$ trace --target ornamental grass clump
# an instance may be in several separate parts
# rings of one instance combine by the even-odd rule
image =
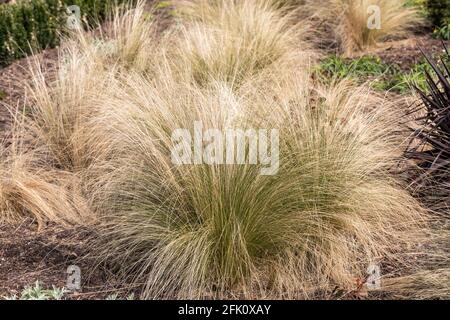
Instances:
[[[117,83],[114,92],[105,102],[113,112],[97,125],[115,134],[109,135],[120,156],[99,163],[93,169],[90,193],[96,210],[103,220],[93,243],[93,253],[99,261],[116,266],[124,281],[143,284],[142,298],[204,298],[208,297],[275,298],[328,297],[336,286],[346,292],[357,289],[357,279],[364,281],[369,263],[389,261],[399,268],[408,262],[396,257],[408,245],[419,240],[425,220],[424,211],[415,199],[411,197],[391,171],[401,155],[397,126],[389,115],[388,102],[374,96],[364,88],[356,88],[342,82],[327,88],[311,81],[309,74],[299,73],[274,80],[269,86],[263,82],[246,85],[246,92],[235,93],[230,86],[221,82],[214,82],[207,88],[180,83],[164,74],[152,82],[138,75],[127,75]],[[278,169],[270,175],[261,175],[262,163],[225,164],[202,162],[180,165],[173,162],[173,150],[179,141],[173,139],[173,132],[181,128],[194,135],[194,125],[200,122],[204,130],[213,129],[223,132],[228,128],[277,130],[279,137],[267,145],[271,151],[279,153]]]
[[[405,0],[363,0],[359,1],[349,0],[308,0],[302,10],[308,15],[322,21],[326,34],[333,34],[336,41],[341,50],[345,55],[350,56],[362,51],[370,50],[378,46],[384,41],[395,38],[404,37],[408,34],[412,27],[420,25],[423,21],[418,12],[418,9],[412,6],[407,6]]]

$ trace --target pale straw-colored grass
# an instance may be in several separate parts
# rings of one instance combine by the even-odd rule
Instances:
[[[108,37],[83,34],[68,44],[54,79],[48,81],[38,66],[29,92],[32,105],[30,126],[57,169],[57,178],[21,156],[3,162],[2,181],[10,182],[9,172],[17,172],[12,184],[2,183],[2,206],[10,219],[19,217],[16,208],[23,207],[40,221],[61,219],[73,214],[58,205],[80,207],[67,194],[75,180],[98,220],[90,254],[119,272],[124,281],[143,285],[142,298],[306,298],[329,297],[333,291],[351,292],[365,280],[368,264],[388,262],[400,268],[411,268],[411,260],[404,253],[422,239],[427,221],[425,210],[407,191],[393,171],[401,157],[403,137],[398,127],[398,114],[389,102],[364,87],[354,87],[345,82],[325,86],[311,78],[309,46],[302,41],[305,29],[267,1],[247,1],[187,2],[180,4],[185,20],[167,34],[167,42],[157,42],[153,48],[147,38],[153,35],[152,23],[139,11],[116,16]],[[272,176],[261,175],[261,165],[175,165],[171,156],[173,131],[181,128],[191,130],[195,121],[201,121],[205,129],[275,129],[279,131],[279,170]],[[187,3],[200,10],[190,12]],[[33,183],[22,183],[28,177]]]
[[[45,149],[31,145],[22,126],[15,125],[7,142],[1,142],[0,149],[0,223],[20,223],[27,218],[35,221],[40,229],[51,222],[64,226],[90,224],[93,220],[88,206],[83,196],[76,176],[70,172],[53,169],[49,164]],[[21,116],[17,116],[17,123],[22,124]]]
[[[160,79],[150,82],[138,75],[127,75],[118,85],[106,103],[115,111],[99,125],[115,133],[111,141],[121,152],[121,156],[98,164],[92,170],[98,173],[91,187],[92,202],[104,218],[93,247],[98,259],[119,266],[125,280],[144,284],[143,298],[261,297],[296,298],[327,296],[336,286],[345,291],[355,289],[359,280],[364,279],[367,266],[372,262],[393,260],[399,265],[408,263],[396,257],[408,245],[418,240],[426,219],[422,208],[402,187],[390,170],[399,158],[398,139],[394,122],[388,121],[386,103],[363,88],[355,88],[341,82],[329,88],[310,82],[308,73],[297,73],[268,88],[246,86],[247,93],[234,94],[231,87],[220,82],[213,83],[206,89],[179,83],[162,75]],[[205,129],[248,128],[278,129],[280,133],[280,169],[274,176],[261,176],[259,165],[175,165],[171,158],[173,130],[180,128],[192,129],[194,121],[201,121]]]
[[[247,79],[257,77],[267,69],[284,69],[287,64],[291,68],[307,68],[312,59],[312,53],[305,39],[309,29],[308,25],[302,21],[294,21],[293,16],[284,14],[273,6],[270,1],[262,0],[234,1],[218,0],[220,1],[176,1],[176,6],[186,21],[181,28],[180,33],[181,40],[175,46],[175,55],[174,62],[179,64],[179,69],[186,70],[195,81],[201,85],[206,85],[212,81],[221,81],[229,83],[233,88],[237,88]]]
[[[308,0],[306,4],[303,8],[310,16],[313,16],[323,22],[326,27],[326,32],[322,35],[325,37],[331,33],[337,41],[343,53],[349,56],[362,51],[367,51],[377,47],[384,41],[389,39],[400,38],[407,36],[413,27],[422,24],[424,19],[420,17],[417,9],[413,7],[408,7],[405,0]],[[378,8],[379,12],[380,24],[374,27],[376,12],[371,8]]]

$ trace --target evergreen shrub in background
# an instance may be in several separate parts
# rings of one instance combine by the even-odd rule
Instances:
[[[38,51],[45,48],[55,47],[58,43],[60,34],[65,31],[68,14],[67,7],[72,5],[76,5],[80,7],[82,20],[86,25],[93,25],[104,20],[113,7],[128,1],[124,0],[20,0],[12,4],[0,4],[0,67],[4,67],[16,59],[21,58],[29,54],[33,51]]]
[[[429,16],[434,25],[440,27],[450,23],[450,0],[427,0],[426,5]]]

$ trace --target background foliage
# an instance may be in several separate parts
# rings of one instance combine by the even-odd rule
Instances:
[[[109,10],[115,6],[128,1],[122,0],[21,0],[14,4],[0,5],[0,67],[6,66],[14,60],[25,56],[33,51],[56,46],[59,40],[59,35],[64,32],[65,27],[68,15],[67,7],[71,5],[75,5],[79,6],[81,10],[82,20],[86,25],[92,25],[103,20],[107,17]]]

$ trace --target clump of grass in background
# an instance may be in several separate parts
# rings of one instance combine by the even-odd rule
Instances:
[[[96,111],[93,102],[97,92],[106,90],[108,84],[107,77],[102,65],[100,65],[88,55],[82,53],[75,49],[65,54],[64,59],[60,60],[55,80],[49,83],[46,78],[44,68],[38,61],[33,69],[33,77],[29,89],[31,111],[29,125],[43,144],[51,151],[56,166],[74,172],[88,164],[90,158],[88,154],[97,150],[87,149],[85,126],[90,116]]]
[[[139,1],[136,8],[117,9],[112,19],[107,25],[99,37],[79,30],[71,39],[66,41],[62,47],[56,73],[53,77],[52,81],[48,81],[48,71],[37,59],[31,69],[33,76],[28,89],[31,105],[30,127],[52,153],[54,161],[58,167],[75,172],[87,167],[96,157],[104,157],[108,152],[109,147],[100,140],[90,138],[93,134],[91,121],[95,121],[94,115],[101,111],[96,107],[99,93],[106,93],[118,70],[125,70],[144,73],[150,72],[155,65],[156,56],[151,54],[156,45],[154,34],[155,25],[144,11],[144,2]]]
[[[101,41],[106,52],[107,59],[106,63],[113,64],[117,64],[131,71],[142,72],[147,72],[154,67],[154,63],[158,63],[155,50],[158,46],[159,39],[156,35],[157,28],[154,14],[154,10],[146,10],[145,5],[145,1],[138,0],[135,5],[123,8],[117,8],[114,13],[112,19],[108,20],[104,27],[104,35],[97,41]]]
[[[326,33],[333,33],[343,53],[348,56],[354,55],[356,53],[369,50],[377,46],[382,42],[388,39],[404,37],[412,27],[416,26],[422,23],[422,19],[419,15],[415,7],[406,6],[406,0],[363,0],[359,1],[347,0],[313,0],[307,2],[304,10],[326,24]],[[368,22],[373,12],[370,12],[370,7],[375,5],[379,7],[381,20],[380,28],[368,28]]]
[[[184,40],[177,45],[178,51],[174,60],[179,59],[181,63],[180,68],[190,68],[189,72],[195,81],[201,85],[207,84],[211,81],[223,81],[232,84],[236,87],[240,86],[244,80],[257,76],[271,67],[278,68],[290,62],[298,68],[306,68],[310,61],[309,47],[304,40],[304,36],[307,30],[307,25],[300,23],[294,23],[289,15],[284,15],[273,7],[270,1],[228,1],[222,0],[211,2],[203,1],[179,1],[177,7],[181,14],[192,21],[183,29],[181,37]]]

